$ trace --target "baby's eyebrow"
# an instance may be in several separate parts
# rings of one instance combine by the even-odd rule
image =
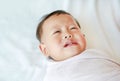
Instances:
[[[56,26],[51,29],[53,30],[60,29],[60,27]]]
[[[55,25],[55,26],[50,29],[60,29],[62,27],[59,25]]]
[[[70,26],[77,26],[74,24],[70,24]]]
[[[53,33],[53,32],[61,29],[57,27],[49,29],[51,30],[51,33]]]

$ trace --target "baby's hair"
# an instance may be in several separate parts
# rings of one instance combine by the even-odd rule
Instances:
[[[36,35],[37,39],[41,42],[41,37],[43,30],[42,32],[42,27],[45,21],[50,17],[54,15],[66,14],[72,16],[75,20],[78,26],[81,28],[79,22],[69,13],[63,10],[58,10],[54,11],[48,14],[43,16],[41,19],[40,23],[39,23],[36,31]]]

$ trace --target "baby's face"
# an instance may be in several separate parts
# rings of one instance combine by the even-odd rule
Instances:
[[[86,46],[86,42],[84,37],[82,33],[81,32],[79,27],[75,21],[70,15],[65,14],[61,14],[59,15],[54,15],[49,18],[44,22],[43,27],[43,31],[41,39],[42,39],[42,43],[40,45],[41,50],[46,56],[50,56],[51,57],[55,60],[57,61],[61,61],[69,58],[79,54],[85,50]]]

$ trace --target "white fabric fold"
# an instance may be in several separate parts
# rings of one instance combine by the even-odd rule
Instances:
[[[50,60],[49,62],[48,60],[48,66],[46,75],[44,79],[44,81],[119,81],[120,79],[120,64],[119,64],[116,62],[105,53],[101,52],[97,50],[92,49],[88,49],[90,50],[87,50],[80,54],[69,59],[64,61],[56,62]]]

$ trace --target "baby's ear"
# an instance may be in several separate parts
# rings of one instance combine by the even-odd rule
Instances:
[[[44,55],[48,57],[49,56],[45,45],[44,43],[40,43],[39,47],[41,51]]]

